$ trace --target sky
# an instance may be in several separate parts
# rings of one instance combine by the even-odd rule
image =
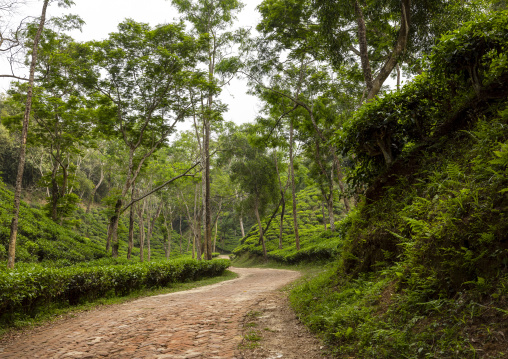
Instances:
[[[68,9],[57,8],[56,0],[48,9],[48,15],[57,16],[63,13],[70,13],[79,15],[86,23],[81,32],[75,31],[69,33],[73,38],[79,41],[98,40],[107,38],[109,33],[117,30],[117,24],[121,22],[126,18],[131,18],[136,21],[148,23],[153,26],[162,23],[171,22],[179,17],[177,10],[173,8],[170,1],[161,0],[74,0],[75,5]],[[221,100],[228,105],[229,110],[224,116],[224,120],[238,123],[252,122],[255,118],[259,107],[259,101],[254,97],[246,94],[247,88],[246,81],[235,79],[223,89]],[[255,27],[260,19],[259,13],[254,9],[262,0],[244,0],[245,6],[239,14],[234,27]],[[19,8],[19,17],[28,16],[39,16],[42,8],[42,1],[27,0],[25,6]],[[5,59],[0,58],[0,74],[10,73]],[[5,92],[8,88],[10,80],[0,79],[0,92]],[[27,70],[19,71],[18,76],[27,76]],[[15,23],[16,19],[12,19],[10,23]]]

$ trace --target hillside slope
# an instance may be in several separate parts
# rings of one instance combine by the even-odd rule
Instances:
[[[428,70],[401,91],[387,95],[362,107],[338,134],[335,140],[356,162],[347,175],[366,189],[365,196],[354,211],[339,223],[337,235],[331,235],[338,244],[334,268],[292,290],[291,302],[301,320],[325,338],[332,352],[339,357],[374,358],[505,358],[508,354],[508,56],[508,11],[484,16],[442,39],[431,56]],[[387,156],[373,155],[364,151],[382,134],[392,149],[393,162],[386,162]],[[328,239],[322,238],[325,247]]]
[[[104,210],[92,209],[88,215],[81,208],[77,209],[72,226],[62,226],[49,219],[42,209],[22,202],[16,251],[16,262],[44,262],[49,265],[69,265],[76,263],[109,257],[105,249],[106,245],[108,220]],[[10,231],[11,209],[13,201],[13,195],[0,180],[0,261],[6,261]],[[166,240],[159,226],[155,230],[151,241],[152,259],[161,259],[165,256],[163,245]],[[128,218],[122,218],[119,228],[120,246],[120,257],[125,259],[127,247]],[[172,233],[173,245],[171,258],[180,257],[180,241],[179,234]],[[133,257],[139,257],[139,226],[135,222],[135,245],[133,249]],[[187,255],[185,238],[182,242],[183,255]]]

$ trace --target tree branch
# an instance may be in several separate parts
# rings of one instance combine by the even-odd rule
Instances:
[[[172,182],[182,177],[189,176],[194,176],[186,174],[191,171],[193,169],[199,164],[200,164],[200,160],[193,165],[193,166],[188,169],[183,173],[177,176],[176,176],[157,187],[145,194],[136,199],[134,199],[121,209],[120,213],[122,213],[135,203],[145,198],[155,192],[161,189]]]

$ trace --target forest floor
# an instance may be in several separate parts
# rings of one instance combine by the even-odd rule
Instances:
[[[0,343],[0,358],[200,358],[205,359],[222,358],[226,359],[281,358],[322,358],[322,345],[300,324],[288,305],[286,296],[278,289],[297,279],[300,274],[295,271],[257,268],[230,268],[240,276],[236,279],[186,291],[144,298],[118,305],[107,306],[52,322],[37,328],[19,333]]]

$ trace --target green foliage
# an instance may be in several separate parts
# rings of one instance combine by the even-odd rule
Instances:
[[[22,203],[20,209],[20,217],[17,248],[16,255],[16,261],[29,262],[52,261],[61,260],[73,263],[101,258],[107,255],[104,248],[104,244],[99,242],[93,241],[55,223],[48,218],[42,210],[30,207]],[[4,185],[0,181],[0,249],[0,260],[5,260],[10,232],[9,225],[13,215],[9,209],[13,201],[12,193],[6,189]]]
[[[319,276],[296,287],[292,292],[290,297],[291,303],[301,319],[314,331],[321,332],[333,353],[338,357],[385,358],[479,358],[478,353],[487,358],[504,358],[503,345],[496,345],[504,341],[503,335],[499,333],[507,329],[505,303],[489,301],[485,304],[477,302],[465,293],[461,293],[454,298],[422,301],[421,296],[426,290],[425,286],[408,292],[400,289],[399,284],[404,268],[399,265],[376,272],[364,274],[355,279],[337,276],[340,267],[336,264]],[[506,295],[507,276],[499,279],[493,296]]]
[[[298,287],[291,295],[292,304],[304,322],[314,330],[322,333],[336,355],[369,358],[397,358],[402,352],[406,358],[478,358],[500,358],[506,356],[505,346],[495,344],[505,341],[499,333],[507,330],[508,266],[506,245],[508,229],[506,214],[508,210],[506,146],[508,142],[508,105],[505,100],[494,113],[492,107],[476,114],[476,121],[465,130],[449,134],[431,147],[419,152],[417,156],[405,162],[408,172],[391,172],[391,181],[378,191],[376,199],[360,204],[357,211],[349,214],[350,227],[345,236],[337,264],[325,274]]]
[[[219,259],[211,261],[198,261],[189,259],[174,261],[159,261],[147,263],[139,263],[131,265],[79,266],[64,268],[45,268],[38,266],[27,266],[14,270],[0,270],[0,320],[8,322],[17,316],[27,315],[34,316],[45,306],[55,303],[72,305],[110,295],[126,295],[131,292],[143,288],[153,288],[164,287],[179,282],[193,281],[199,278],[221,275],[230,265],[229,260]]]
[[[392,93],[363,105],[337,133],[336,141],[339,148],[354,158],[355,166],[349,170],[348,181],[357,189],[370,183],[399,157],[410,152],[419,145],[427,145],[437,142],[441,136],[453,130],[461,121],[465,121],[466,114],[480,109],[482,101],[490,102],[505,98],[507,93],[508,63],[506,55],[508,47],[508,12],[504,11],[482,16],[479,21],[468,23],[457,31],[443,37],[429,57],[430,68],[427,72],[418,77],[401,91]]]
[[[324,223],[328,223],[328,218],[322,218],[322,205],[319,188],[315,186],[309,186],[297,193],[297,210],[299,214],[299,230],[301,250],[297,251],[294,245],[294,230],[292,220],[291,203],[287,204],[284,218],[283,237],[283,249],[278,248],[280,224],[280,212],[272,221],[269,229],[265,234],[266,244],[269,258],[282,263],[296,263],[302,261],[311,261],[336,258],[340,252],[347,230],[352,222],[347,218],[336,223],[336,231],[324,230]],[[262,255],[262,249],[258,241],[259,234],[257,226],[253,226],[241,243],[233,252],[236,256],[246,252]],[[334,209],[334,213],[340,213],[342,208],[338,206]],[[265,229],[268,219],[264,219],[262,222]]]

